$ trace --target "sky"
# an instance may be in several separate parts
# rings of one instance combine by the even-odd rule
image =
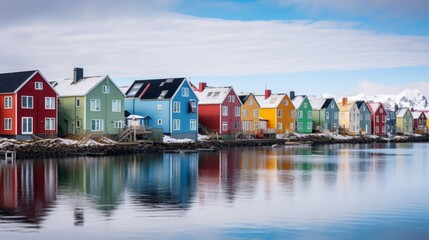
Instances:
[[[126,1],[100,0],[87,1],[83,0],[18,0],[12,1],[0,0],[0,72],[9,72],[39,69],[49,81],[72,77],[73,67],[84,67],[86,76],[108,75],[121,86],[131,85],[132,80],[168,77],[186,77],[193,83],[204,81],[213,86],[233,86],[237,92],[253,92],[259,94],[268,88],[275,92],[288,92],[294,90],[297,94],[318,95],[327,93],[339,96],[348,96],[364,92],[368,94],[397,94],[406,88],[417,89],[429,97],[429,1],[425,0],[243,0],[232,1],[184,0],[130,0]]]

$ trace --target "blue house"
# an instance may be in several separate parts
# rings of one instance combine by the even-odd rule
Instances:
[[[156,128],[163,129],[164,134],[168,134],[175,138],[187,138],[196,140],[198,131],[198,100],[186,78],[169,78],[167,79],[136,80],[129,88],[126,92],[125,104],[126,118],[129,114],[140,116],[146,119],[145,124],[152,128]]]

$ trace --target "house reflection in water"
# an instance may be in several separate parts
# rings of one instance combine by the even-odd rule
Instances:
[[[57,162],[53,160],[24,160],[13,163],[0,163],[0,218],[2,222],[18,222],[24,224],[30,224],[25,227],[35,228],[39,228],[41,223],[45,218],[56,200],[57,194]]]
[[[127,172],[127,187],[135,204],[154,209],[160,208],[160,210],[188,210],[195,197],[198,184],[198,153],[186,154],[174,154],[166,153],[164,154],[148,154],[136,156],[130,161],[128,161]]]

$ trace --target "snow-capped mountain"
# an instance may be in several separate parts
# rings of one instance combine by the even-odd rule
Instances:
[[[393,110],[396,103],[400,107],[406,107],[413,108],[417,110],[425,110],[429,109],[429,104],[428,100],[419,90],[415,89],[404,89],[400,94],[396,95],[388,95],[384,94],[376,95],[368,95],[364,93],[349,97],[348,99],[354,101],[359,100],[379,102],[383,103],[385,107]]]

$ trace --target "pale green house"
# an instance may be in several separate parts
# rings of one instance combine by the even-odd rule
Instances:
[[[120,90],[108,76],[101,76],[83,77],[83,69],[79,68],[75,68],[73,78],[59,81],[52,83],[55,89],[59,93],[58,102],[58,131],[60,136],[85,134],[90,131],[95,135],[111,135],[118,134],[124,123],[124,95]]]

